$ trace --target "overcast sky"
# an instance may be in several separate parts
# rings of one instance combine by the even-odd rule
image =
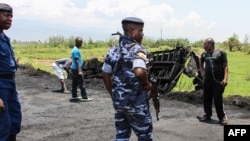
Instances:
[[[246,35],[250,35],[250,20],[249,16],[250,10],[250,0],[211,0],[207,1],[203,0],[1,0],[1,2],[9,4],[13,7],[14,11],[13,23],[12,28],[4,32],[13,39],[25,41],[37,41],[39,40],[44,41],[53,36],[62,36],[66,37],[73,36],[80,36],[86,39],[101,40],[106,40],[110,38],[111,33],[119,31],[122,32],[121,25],[121,20],[128,16],[134,16],[142,18],[145,22],[144,31],[144,36],[154,39],[165,38],[186,38],[192,41],[197,41],[209,37],[213,37],[217,41],[221,42],[226,40],[235,33],[239,36],[240,41],[243,41]]]

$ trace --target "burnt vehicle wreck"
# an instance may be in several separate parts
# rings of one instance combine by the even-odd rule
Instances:
[[[185,47],[181,46],[177,46],[176,48],[170,50],[166,50],[151,52],[149,58],[150,58],[148,70],[149,70],[149,74],[155,79],[156,79],[157,87],[160,94],[163,94],[171,91],[176,85],[182,73],[183,73],[189,77],[193,77],[193,83],[195,86],[195,90],[202,89],[203,81],[202,83],[201,75],[199,69],[199,57],[193,52],[189,46]]]
[[[201,78],[201,75],[199,71],[199,58],[193,51],[192,52],[190,47],[177,46],[176,48],[169,50],[164,50],[160,51],[150,52],[149,56],[148,70],[150,77],[153,77],[155,81],[158,91],[160,94],[164,94],[170,92],[176,85],[182,73],[186,75],[191,78],[195,78],[193,79],[193,83],[195,86],[195,90],[197,90],[202,89],[203,85]],[[86,60],[82,69],[84,70],[85,74],[85,78],[100,78],[102,77],[101,70],[103,62],[98,60],[98,58],[91,58],[93,59]]]

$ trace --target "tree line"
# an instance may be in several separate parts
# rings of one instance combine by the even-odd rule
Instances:
[[[196,48],[204,47],[203,46],[203,40],[199,40],[192,43],[186,38],[166,39],[158,39],[154,40],[154,39],[148,37],[144,37],[142,43],[147,47],[153,48],[157,48],[161,46],[175,47],[178,46],[190,46]],[[62,36],[58,35],[60,36],[54,36],[47,38],[49,39],[43,42],[39,41],[22,41],[12,40],[12,43],[20,45],[20,44],[25,45],[41,46],[50,47],[67,47],[72,48],[74,45],[75,36],[66,37]],[[246,54],[250,54],[250,50],[249,37],[248,35],[245,35],[244,42],[240,42],[238,37],[235,33],[231,36],[226,40],[221,43],[216,41],[216,46],[219,47],[226,49],[230,51],[242,51],[248,53]],[[110,37],[109,39],[105,41],[99,41],[101,40],[94,41],[92,38],[86,39],[83,45],[83,48],[90,48],[107,47],[107,48],[114,45],[118,43],[118,38],[114,37]]]

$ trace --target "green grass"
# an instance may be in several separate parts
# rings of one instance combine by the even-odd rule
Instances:
[[[17,59],[20,64],[27,64],[33,66],[34,68],[38,68],[48,72],[50,73],[54,73],[54,72],[51,66],[53,61],[57,59],[64,58],[70,58],[71,54],[71,48],[62,48],[64,47],[59,48],[53,47],[55,48],[47,47],[43,47],[25,46],[14,46],[14,51]],[[106,54],[106,53],[108,49],[107,47],[102,47],[104,48],[97,48],[89,49],[81,48],[80,50],[82,54],[83,59],[86,60],[96,57],[100,60],[102,60]],[[47,63],[52,63],[50,64],[45,64],[44,61],[38,61],[40,60],[47,60]]]
[[[243,96],[250,96],[250,67],[249,65],[250,59],[249,55],[244,54],[246,53],[238,52],[228,52],[229,70],[228,86],[226,89],[225,94],[228,95],[235,95],[239,94]]]
[[[228,65],[229,69],[228,80],[228,84],[226,88],[224,93],[224,97],[235,95],[248,96],[250,96],[250,65],[247,64],[250,62],[250,56],[242,52],[227,52],[228,58]],[[192,82],[193,78],[190,78],[188,77],[184,74],[182,74],[176,86],[173,90],[174,91],[190,91],[194,90],[194,85],[193,87]]]
[[[228,56],[229,74],[228,85],[225,90],[224,94],[225,98],[227,96],[233,95],[250,96],[250,65],[247,64],[250,62],[250,56],[242,52],[227,52]],[[51,73],[55,73],[54,72],[51,66],[48,66],[53,64],[48,64],[37,60],[49,60],[50,63],[57,59],[62,58],[70,58],[71,48],[61,47],[56,48],[46,47],[22,46],[14,45],[14,50],[19,63],[24,64],[28,64],[34,67],[34,68],[38,68]],[[82,48],[80,50],[83,56],[83,59],[86,60],[95,57],[102,61],[104,58],[109,47],[102,47],[100,48],[94,48],[90,49]],[[182,74],[176,86],[172,91],[194,91],[194,86],[192,83],[193,78],[190,78],[183,74]],[[148,51],[152,52],[153,51],[161,50],[170,48],[166,47],[160,47],[158,48],[148,48]],[[194,51],[200,54],[203,50],[195,48]]]

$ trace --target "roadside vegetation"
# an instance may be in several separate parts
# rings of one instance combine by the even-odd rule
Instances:
[[[24,42],[13,40],[12,43],[14,50],[15,54],[19,64],[23,64],[28,65],[33,67],[53,74],[54,72],[52,66],[53,61],[60,58],[70,58],[70,54],[71,50],[74,45],[74,37],[65,38],[61,36],[57,36],[53,37],[50,37],[47,42],[34,41],[30,41]],[[216,47],[223,49],[227,52],[228,56],[229,68],[229,76],[228,85],[226,88],[224,95],[225,97],[230,96],[236,95],[245,96],[250,96],[250,66],[248,65],[250,61],[250,46],[248,42],[248,37],[246,34],[245,39],[243,44],[238,39],[237,35],[233,33],[233,36],[229,37],[228,40],[221,43],[216,43]],[[203,40],[197,41],[192,43],[187,39],[161,39],[155,40],[145,37],[144,36],[143,44],[145,45],[149,52],[151,52],[159,50],[172,49],[179,45],[184,46],[191,46],[193,51],[199,56],[203,51]],[[112,37],[106,41],[94,41],[91,39],[85,41],[81,49],[81,51],[84,60],[86,60],[94,58],[98,58],[99,61],[103,61],[107,51],[111,46],[117,44],[117,37]],[[182,74],[178,82],[173,91],[189,91],[189,92],[194,90],[194,86],[192,83],[193,78],[190,78],[183,74]]]

